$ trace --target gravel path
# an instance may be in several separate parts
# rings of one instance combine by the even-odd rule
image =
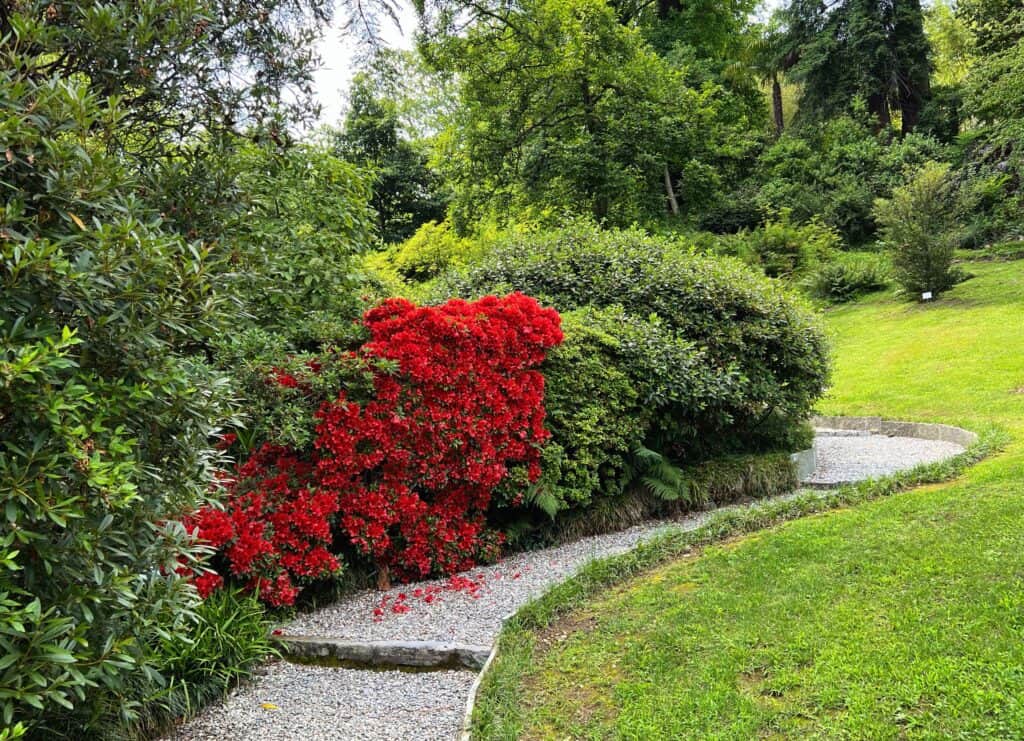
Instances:
[[[312,613],[302,615],[282,629],[288,634],[325,636],[369,640],[432,640],[463,643],[490,647],[498,633],[503,619],[531,599],[572,575],[582,566],[595,558],[623,553],[668,526],[665,522],[650,522],[621,531],[587,538],[554,548],[517,554],[494,565],[477,568],[456,578],[401,585],[386,592],[364,591]],[[707,515],[699,514],[678,524],[695,528]]]
[[[884,476],[925,463],[937,462],[964,452],[964,446],[948,442],[908,437],[898,437],[842,431],[820,431],[814,442],[817,459],[816,469],[807,483],[814,485],[832,485],[857,481]]]
[[[210,708],[168,737],[180,741],[376,740],[402,739],[455,739],[475,674],[469,671],[406,672],[361,670],[296,665],[281,661],[270,664],[254,682],[236,690],[223,705]],[[595,558],[623,553],[668,526],[694,529],[707,519],[709,513],[699,513],[671,523],[651,521],[622,531],[587,538],[559,547],[517,554],[499,563],[449,579],[409,584],[385,592],[363,591],[310,614],[301,615],[282,628],[287,634],[365,640],[427,640],[463,643],[490,649],[498,635],[503,619],[534,597],[567,578]],[[882,476],[926,462],[933,462],[961,453],[963,448],[952,443],[842,431],[821,431],[815,440],[817,467],[807,484],[832,484]],[[276,709],[264,708],[269,701]]]
[[[413,739],[425,741],[451,741],[457,734],[475,673],[468,671],[409,672],[360,670],[308,666],[278,661],[264,667],[264,673],[253,682],[235,691],[226,703],[209,709],[168,738],[184,741],[375,741],[386,739]]]

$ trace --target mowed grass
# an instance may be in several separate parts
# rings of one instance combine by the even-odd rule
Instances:
[[[480,698],[476,718],[477,737],[693,739],[732,738],[1024,738],[1024,262],[968,265],[976,277],[934,304],[917,306],[878,295],[828,314],[835,347],[834,386],[820,410],[832,414],[877,414],[892,418],[946,422],[976,429],[999,425],[1011,438],[1004,451],[968,470],[960,479],[792,522],[712,547],[621,584],[537,631],[513,630]]]

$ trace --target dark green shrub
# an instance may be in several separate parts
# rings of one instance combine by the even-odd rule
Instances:
[[[0,220],[0,494],[4,567],[0,572],[0,716],[3,726],[21,719],[36,736],[56,737],[71,729],[79,736],[116,716],[128,721],[138,709],[136,685],[153,667],[143,648],[145,638],[195,604],[195,590],[173,575],[179,558],[195,551],[183,528],[172,519],[206,497],[217,458],[209,443],[229,411],[225,379],[192,354],[215,331],[220,305],[213,288],[209,249],[165,232],[159,217],[136,200],[137,182],[121,158],[85,136],[85,132],[116,130],[124,113],[113,100],[95,95],[82,80],[48,80],[25,72],[49,60],[3,53],[0,68],[0,137],[8,153],[0,161],[0,180],[6,185]]]
[[[311,452],[314,433],[311,421],[322,402],[336,398],[339,389],[346,389],[351,399],[367,398],[372,389],[372,370],[365,361],[356,357],[342,354],[345,350],[357,348],[365,338],[363,326],[350,323],[347,327],[348,337],[320,353],[293,353],[283,335],[256,328],[241,330],[217,341],[215,360],[218,365],[231,370],[236,393],[247,401],[245,409],[233,429],[243,450],[254,451],[265,443],[284,445],[303,452]],[[282,374],[302,380],[299,386],[282,385],[274,380]]]
[[[667,384],[662,390],[644,391],[643,403],[653,413],[649,447],[667,454],[673,461],[690,464],[729,452],[786,446],[822,389],[828,374],[823,335],[809,311],[776,283],[727,258],[711,258],[685,252],[675,244],[634,231],[602,231],[591,225],[575,224],[560,230],[536,235],[513,235],[498,243],[477,266],[442,281],[443,291],[465,296],[520,290],[568,313],[586,307],[621,306],[626,315],[645,320],[656,314],[662,333],[674,342],[690,343],[701,359],[688,366],[674,357],[656,374],[638,358],[629,360],[641,370],[626,375]],[[652,345],[639,354],[659,357]]]
[[[951,187],[948,165],[929,162],[908,184],[895,190],[891,199],[877,201],[876,218],[880,225],[882,242],[891,250],[896,279],[906,293],[918,300],[925,291],[936,297],[957,283],[960,277],[952,267],[954,251],[959,239],[954,229]]]
[[[810,273],[801,283],[810,296],[819,299],[839,303],[848,301],[864,294],[884,289],[891,283],[891,269],[883,255],[873,254],[849,254],[821,264]]]
[[[619,306],[598,309],[587,307],[563,314],[564,344],[552,350],[544,365],[547,424],[553,436],[543,453],[542,478],[533,490],[533,501],[550,514],[561,510],[588,505],[594,497],[620,495],[633,477],[635,453],[652,437],[652,429],[682,431],[678,420],[688,412],[694,414],[703,399],[723,395],[718,387],[723,384],[706,367],[704,355],[694,344],[681,338],[656,317],[642,318],[628,314]]]

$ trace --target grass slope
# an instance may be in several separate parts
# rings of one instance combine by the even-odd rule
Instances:
[[[615,565],[600,565],[531,608],[505,632],[500,659],[485,684],[474,720],[480,738],[1024,738],[1024,414],[1024,263],[972,264],[975,277],[935,304],[915,307],[879,295],[829,313],[837,350],[834,386],[821,411],[945,422],[976,429],[1002,427],[1011,438],[1003,454],[980,463],[950,485],[932,486],[779,525],[664,564],[608,591],[598,587],[615,581],[615,570],[633,574],[685,548],[665,542]],[[719,532],[752,530],[757,518],[734,516]],[[863,488],[828,503],[856,502],[872,493]],[[779,517],[761,516],[768,522],[793,515],[778,504]]]

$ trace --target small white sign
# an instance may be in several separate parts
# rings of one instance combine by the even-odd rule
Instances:
[[[922,300],[926,300],[924,301],[930,300],[934,297],[931,291],[926,291],[921,294]]]

